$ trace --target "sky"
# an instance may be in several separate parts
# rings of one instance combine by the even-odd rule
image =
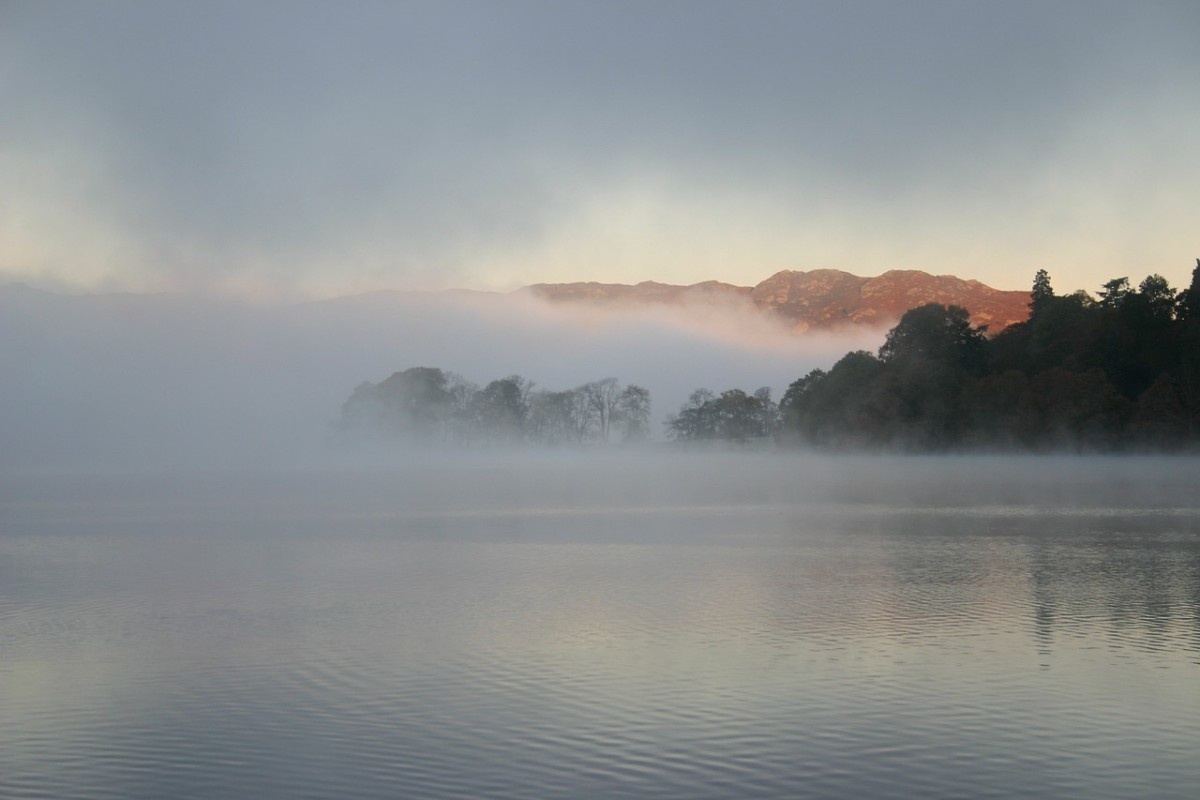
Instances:
[[[903,268],[974,278],[1004,289],[1028,288],[1037,268],[1048,268],[1057,290],[1094,289],[1111,277],[1159,274],[1186,286],[1200,248],[1200,2],[685,2],[167,2],[0,1],[0,280],[73,291],[201,290],[292,297],[322,297],[378,289],[510,289],[527,283],[577,280],[756,283],[781,269],[837,268],[865,276]]]

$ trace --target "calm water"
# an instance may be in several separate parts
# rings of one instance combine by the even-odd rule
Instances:
[[[0,798],[779,797],[1200,797],[1200,461],[1180,459],[817,459],[705,456],[689,459],[483,459],[371,470],[277,475],[6,477],[0,482]]]

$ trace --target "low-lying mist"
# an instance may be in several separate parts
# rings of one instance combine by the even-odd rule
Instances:
[[[0,291],[0,470],[151,469],[163,467],[315,464],[347,455],[334,442],[341,406],[356,386],[413,366],[435,366],[481,383],[517,373],[541,388],[559,390],[609,376],[650,389],[652,402],[651,438],[663,439],[663,422],[696,388],[753,390],[768,385],[778,398],[789,383],[815,367],[826,367],[851,348],[876,348],[884,333],[874,330],[798,335],[746,306],[712,304],[608,310],[576,305],[551,305],[524,295],[382,293],[291,305],[257,305],[230,298],[196,295],[59,295],[11,285]]]
[[[392,536],[417,520],[434,530],[459,530],[458,521],[483,520],[520,536],[547,522],[557,541],[603,524],[606,539],[644,538],[660,518],[678,542],[692,541],[697,531],[679,520],[694,519],[727,538],[775,519],[791,534],[801,519],[852,518],[862,531],[911,525],[927,528],[943,517],[955,530],[993,532],[1000,519],[1029,535],[1055,536],[1116,521],[1126,528],[1174,529],[1185,536],[1200,513],[1200,474],[1191,458],[1176,456],[950,456],[824,455],[725,451],[695,455],[670,449],[614,450],[436,452],[379,462],[328,459],[313,469],[263,470],[160,470],[132,475],[124,470],[8,473],[0,483],[0,501],[6,533],[26,533],[84,524],[91,533],[200,533],[232,529],[323,536],[342,527]]]

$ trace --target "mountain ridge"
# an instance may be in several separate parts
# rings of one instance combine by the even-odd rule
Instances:
[[[893,326],[907,310],[930,302],[966,307],[974,326],[985,325],[991,335],[1028,318],[1030,292],[999,290],[977,281],[913,270],[890,270],[872,278],[834,269],[807,270],[783,270],[750,287],[710,279],[692,284],[673,284],[650,280],[633,284],[594,282],[536,283],[507,292],[455,289],[436,291],[379,290],[318,300],[301,301],[298,305],[318,305],[437,296],[472,298],[527,296],[557,305],[582,304],[594,308],[614,308],[735,306],[748,307],[780,320],[794,333],[864,326],[881,328]],[[15,283],[0,285],[0,299],[19,306],[47,301],[55,297],[71,298],[77,302],[101,300],[107,305],[138,305],[140,299],[154,297],[170,303],[188,294],[175,292],[147,294],[132,293],[66,294]]]
[[[515,290],[554,303],[584,302],[593,305],[633,305],[678,304],[705,300],[746,299],[760,310],[783,318],[794,332],[858,325],[886,326],[894,323],[909,309],[932,302],[966,307],[974,325],[984,325],[992,335],[1028,318],[1030,295],[1027,291],[996,289],[976,280],[964,279],[951,275],[935,275],[919,270],[890,270],[875,277],[865,277],[834,269],[782,270],[753,286],[740,286],[713,280],[685,285],[645,281],[635,284],[584,282],[534,284]]]

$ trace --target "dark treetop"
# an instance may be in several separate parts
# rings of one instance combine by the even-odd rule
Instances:
[[[860,351],[847,354],[827,371],[815,370],[791,384],[781,401],[778,438],[784,442],[831,448],[892,448],[918,450],[985,449],[1175,450],[1196,448],[1200,435],[1200,259],[1188,288],[1177,294],[1161,276],[1151,275],[1134,288],[1126,277],[1105,282],[1096,300],[1085,292],[1056,296],[1046,270],[1038,270],[1032,289],[1029,320],[988,339],[984,328],[971,326],[965,309],[932,303],[906,312],[877,354]]]

